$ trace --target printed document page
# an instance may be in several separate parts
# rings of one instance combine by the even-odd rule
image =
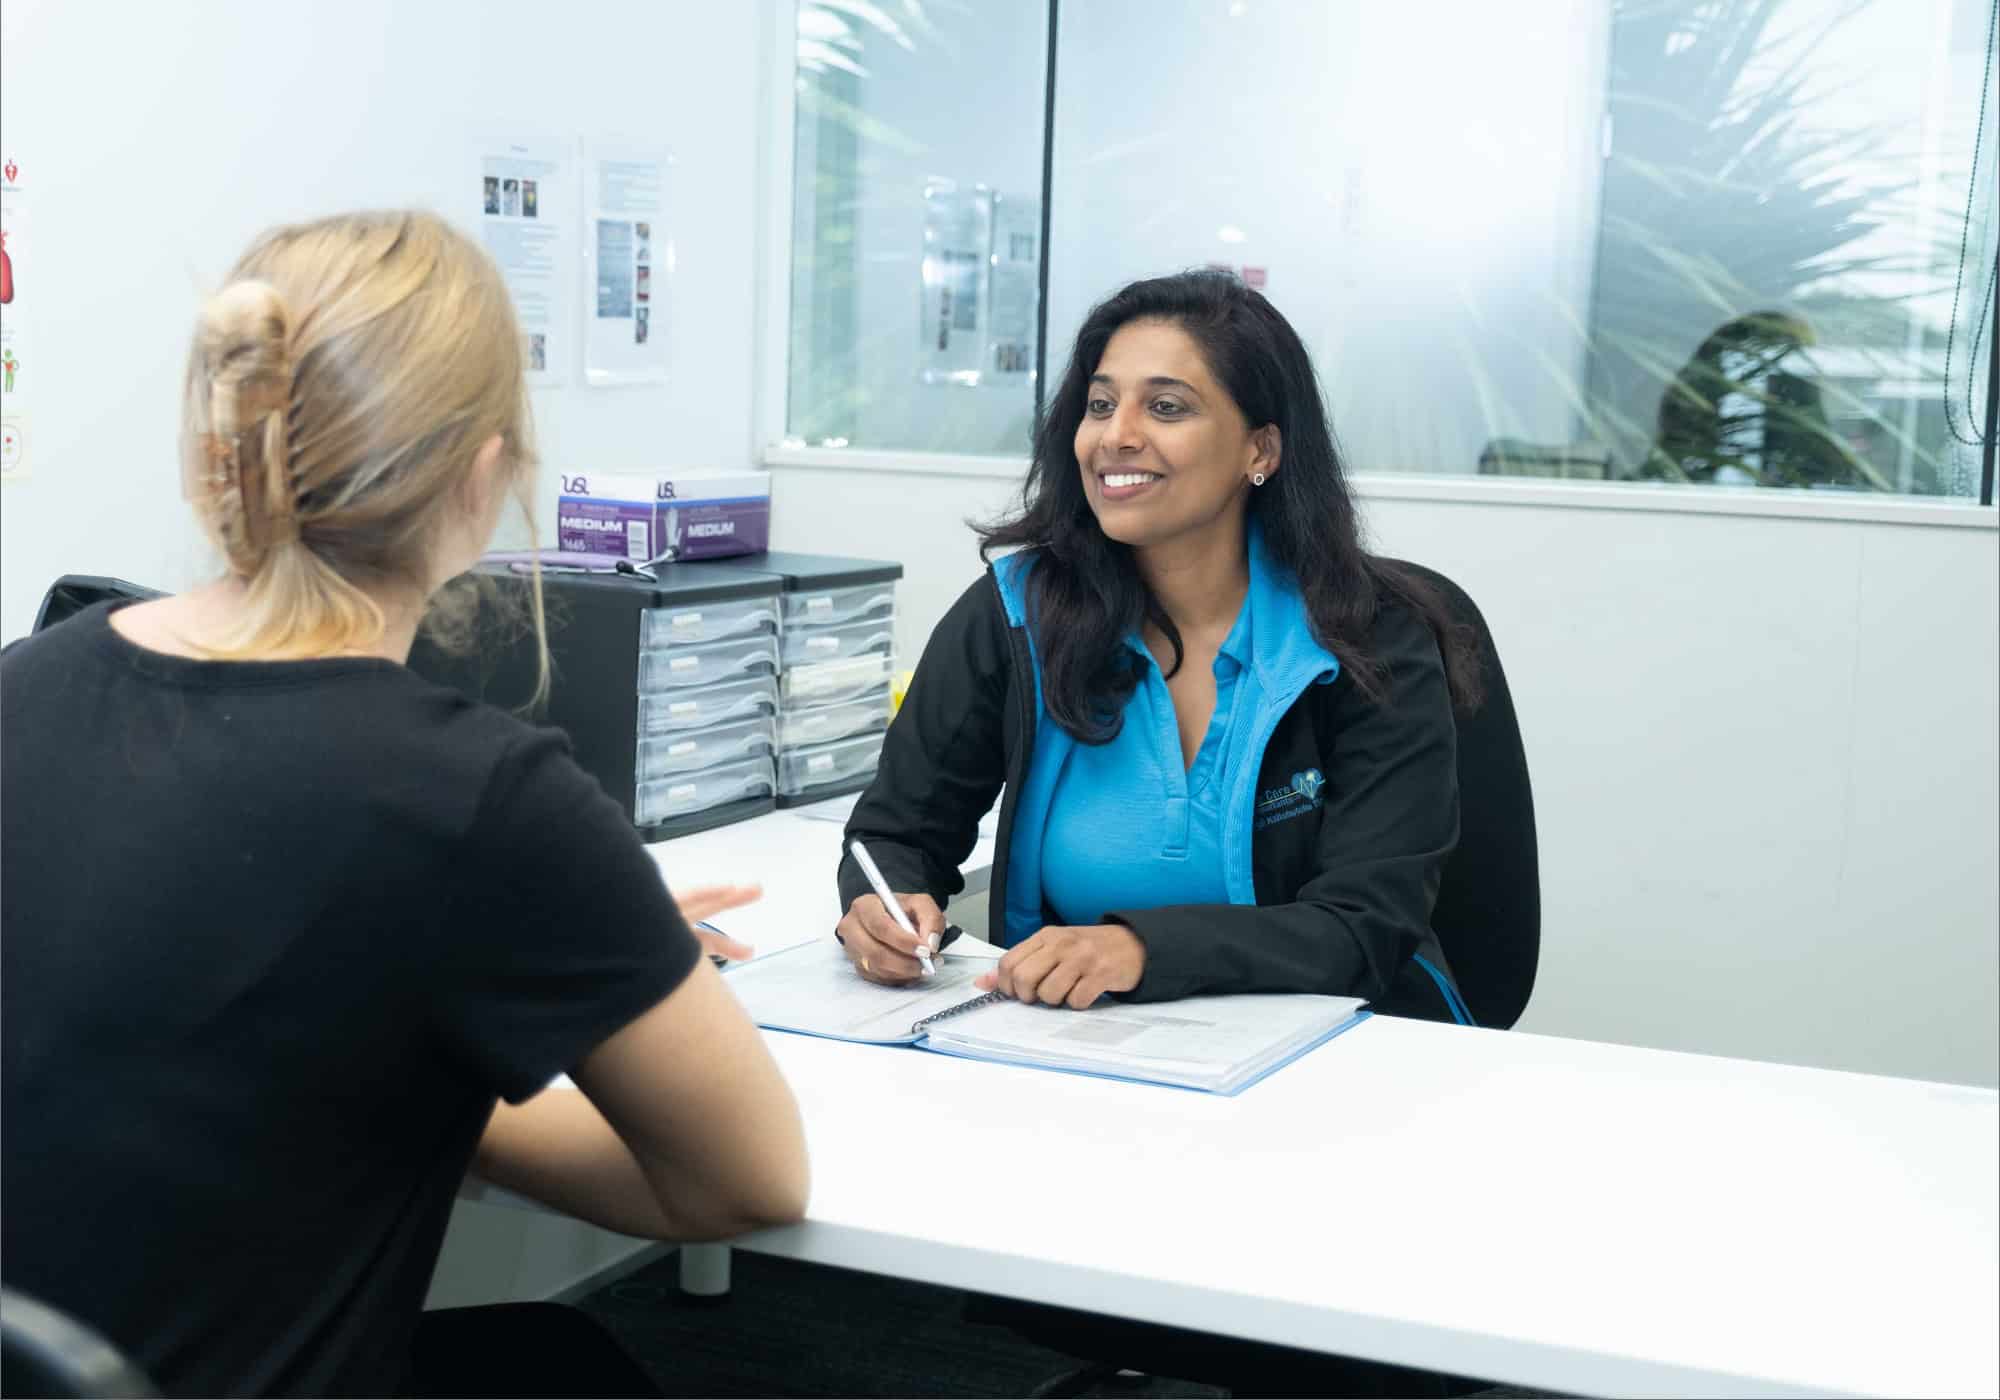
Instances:
[[[912,1042],[918,1037],[912,1029],[916,1022],[983,995],[971,983],[978,974],[993,967],[991,958],[936,956],[936,975],[904,988],[886,987],[864,980],[851,965],[841,944],[828,938],[735,966],[725,972],[725,980],[758,1026],[877,1043]]]
[[[1244,1083],[1349,1021],[1363,1004],[1357,999],[1306,995],[1228,995],[1142,1005],[1102,1002],[1082,1012],[1003,1000],[931,1028],[927,1044],[939,1051],[1224,1091]]]

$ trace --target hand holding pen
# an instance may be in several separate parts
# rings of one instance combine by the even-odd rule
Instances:
[[[946,930],[943,912],[928,894],[898,894],[891,891],[863,844],[850,841],[849,851],[876,893],[857,897],[836,929],[851,962],[865,979],[888,985],[905,985],[935,973],[934,956]]]

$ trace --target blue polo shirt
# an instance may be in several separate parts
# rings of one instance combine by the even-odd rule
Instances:
[[[1062,924],[1097,925],[1110,910],[1227,903],[1222,843],[1224,809],[1232,783],[1221,769],[1237,724],[1248,722],[1247,705],[1238,705],[1239,681],[1252,663],[1252,588],[1214,662],[1216,706],[1192,766],[1184,765],[1174,704],[1157,663],[1136,632],[1124,642],[1139,658],[1140,678],[1126,704],[1119,736],[1105,745],[1070,745],[1054,787],[1041,846],[1042,894]]]

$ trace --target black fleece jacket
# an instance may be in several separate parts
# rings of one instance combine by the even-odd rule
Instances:
[[[1371,641],[1386,672],[1386,695],[1371,700],[1344,669],[1331,684],[1308,686],[1279,722],[1261,758],[1255,810],[1230,816],[1251,823],[1255,906],[1219,904],[1114,911],[1106,919],[1133,928],[1148,952],[1142,981],[1123,1000],[1160,1001],[1201,993],[1308,992],[1364,997],[1379,1011],[1439,1020],[1461,1019],[1448,965],[1428,921],[1442,870],[1457,837],[1456,731],[1440,652],[1424,620],[1397,602],[1382,604]],[[1038,721],[1028,631],[1011,623],[991,572],[965,592],[934,631],[885,743],[879,771],[854,808],[845,835],[863,840],[894,890],[929,893],[942,906],[963,887],[958,867],[976,843],[978,822],[1004,788],[992,878],[993,942],[1033,932],[1003,928],[1016,796],[1025,786]],[[838,877],[843,909],[871,888],[851,857],[843,857]],[[1295,775],[1313,769],[1322,781],[1312,792],[1298,787]]]

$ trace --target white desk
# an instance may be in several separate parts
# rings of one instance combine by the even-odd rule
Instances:
[[[737,1242],[755,1251],[1251,1338],[1588,1394],[1985,1394],[2000,1392],[2000,1096],[1992,1091],[1375,1018],[1233,1100],[776,1033],[767,1036],[803,1107],[815,1177],[807,1221]],[[826,933],[836,912],[829,874],[840,828],[789,816],[674,841],[656,852],[671,881],[690,884],[761,873],[768,898],[724,924],[767,951]],[[916,1180],[939,1184],[932,1205],[913,1204]]]
[[[804,1109],[815,1179],[808,1221],[737,1242],[752,1250],[1257,1339],[1590,1394],[1994,1394],[2000,1383],[1996,1351],[2000,1101],[1993,1092],[1376,1017],[1233,1100],[782,1034],[768,1038]],[[912,1205],[912,1181],[978,1183],[985,1204]]]
[[[760,956],[830,935],[839,915],[835,878],[841,854],[842,823],[805,816],[812,808],[785,809],[746,821],[654,844],[648,848],[671,888],[743,881],[763,883],[765,896],[755,905],[715,917],[715,924],[752,945]],[[993,836],[985,830],[961,870],[970,896],[984,892],[993,854]],[[843,809],[851,799],[836,799]]]

